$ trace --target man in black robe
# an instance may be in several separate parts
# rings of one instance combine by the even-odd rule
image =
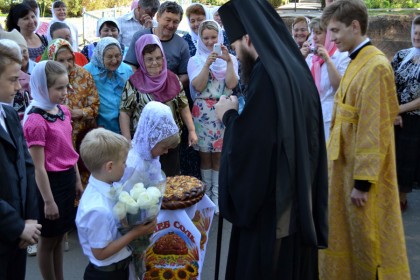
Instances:
[[[226,126],[221,161],[219,184],[219,203],[221,215],[233,224],[225,279],[305,279],[318,279],[317,249],[327,247],[327,201],[328,189],[326,159],[326,149],[319,96],[307,65],[283,22],[270,4],[264,0],[232,0],[221,7],[219,11],[232,47],[234,48],[241,63],[243,79],[247,85],[245,106],[240,116],[237,111],[238,105],[236,97],[222,97],[216,106],[216,113]]]

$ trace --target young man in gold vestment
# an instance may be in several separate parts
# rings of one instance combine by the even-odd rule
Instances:
[[[328,147],[329,169],[329,240],[328,249],[320,251],[319,256],[320,279],[361,280],[395,280],[410,279],[401,214],[399,204],[395,159],[394,135],[393,124],[399,110],[392,68],[384,54],[372,45],[367,35],[368,18],[366,6],[361,0],[337,0],[325,9],[322,18],[331,33],[331,38],[341,52],[348,51],[352,60],[343,76],[336,94]]]

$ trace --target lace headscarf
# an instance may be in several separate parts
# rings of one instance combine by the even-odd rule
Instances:
[[[57,54],[60,49],[64,47],[69,49],[69,50],[72,54],[74,59],[74,55],[71,44],[67,41],[63,39],[59,38],[60,39],[55,39],[50,42],[48,46],[44,51],[41,57],[41,61],[46,60],[51,60],[55,61],[56,59]]]
[[[415,17],[412,23],[411,34],[411,41],[413,46],[405,57],[402,61],[397,71],[398,72],[404,68],[401,67],[407,63],[415,59],[420,59],[420,48],[418,48],[414,47],[414,36],[415,26],[419,24],[415,24],[416,18],[418,21],[419,16],[418,16],[416,17]],[[418,77],[420,73],[420,64],[419,64],[416,71],[412,74],[415,75],[412,77]]]
[[[188,17],[188,19],[189,33],[191,37],[192,41],[197,48],[198,38],[199,40],[199,34],[195,33],[191,27],[190,22]],[[208,8],[203,5],[199,3],[194,3],[189,6],[197,5],[202,7],[205,13],[205,20],[212,20],[213,18],[213,17]]]
[[[161,173],[161,165],[159,161],[159,156],[155,158],[152,157],[151,150],[161,141],[179,133],[179,129],[174,120],[171,109],[166,105],[160,102],[152,101],[147,103],[142,111],[138,125],[134,136],[132,142],[131,148],[126,161],[127,167],[121,182],[123,183],[132,176],[133,172],[136,171],[144,179],[153,180],[159,177]]]
[[[179,94],[181,89],[180,83],[178,78],[174,73],[167,69],[167,63],[163,48],[159,39],[156,35],[149,34],[145,34],[138,39],[135,44],[135,51],[139,67],[134,74],[130,77],[130,81],[137,90],[143,93],[147,93],[153,95],[155,101],[166,102],[171,100]],[[162,70],[158,76],[150,76],[147,71],[143,58],[143,49],[149,44],[157,44],[161,50],[163,59],[162,64]]]
[[[45,68],[48,61],[39,61],[34,68],[30,77],[30,81],[31,95],[33,99],[32,101],[25,111],[23,122],[25,122],[28,116],[28,112],[33,108],[31,107],[37,107],[46,111],[54,109],[58,105],[51,102],[49,96],[47,83],[47,79],[45,71]]]

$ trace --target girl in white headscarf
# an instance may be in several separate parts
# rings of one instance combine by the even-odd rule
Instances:
[[[215,21],[210,20],[202,22],[199,28],[199,36],[197,53],[189,61],[187,71],[191,82],[190,86],[191,94],[195,98],[192,114],[198,139],[198,144],[195,148],[199,150],[201,162],[200,164],[202,180],[207,184],[207,194],[217,206],[218,204],[218,177],[221,151],[222,147],[224,130],[223,124],[216,118],[214,106],[222,95],[231,96],[232,90],[238,85],[238,63],[236,58],[232,55],[228,53],[227,47],[223,45],[223,36],[222,31],[219,26]],[[215,43],[220,44],[222,52],[218,54],[213,50]],[[216,213],[218,212],[218,208],[216,208]]]
[[[401,50],[395,55],[391,63],[394,70],[397,93],[400,106],[399,115],[396,120],[395,124],[396,146],[396,158],[401,210],[405,211],[407,207],[407,193],[411,192],[414,182],[420,182],[420,165],[419,161],[420,157],[420,16],[416,16],[412,23],[411,34],[412,48]]]
[[[63,237],[73,226],[75,217],[74,202],[76,195],[81,195],[83,190],[77,166],[78,156],[73,147],[72,138],[71,113],[67,107],[62,105],[66,98],[68,82],[68,76],[66,68],[60,63],[53,61],[42,61],[35,66],[32,73],[30,82],[33,100],[25,112],[24,121],[24,133],[35,168],[35,177],[39,192],[38,193],[39,221],[42,226],[41,235],[38,245],[39,266],[43,279],[63,279]]]
[[[167,153],[169,149],[176,147],[179,142],[179,129],[174,120],[171,109],[166,105],[160,102],[155,101],[151,101],[145,105],[143,110],[133,138],[131,148],[128,154],[125,172],[121,182],[123,183],[133,176],[132,175],[135,170],[138,176],[136,182],[143,182],[147,184],[152,181],[156,181],[161,179],[161,165],[159,161],[160,156]]]
[[[48,30],[46,35],[47,35],[48,42],[52,42],[52,38],[50,32],[50,26],[55,22],[62,22],[69,26],[69,27],[71,31],[72,41],[72,45],[73,51],[79,51],[78,46],[79,46],[78,41],[78,31],[76,27],[66,19],[66,4],[62,1],[54,1],[51,8],[51,13],[53,17],[49,24]]]

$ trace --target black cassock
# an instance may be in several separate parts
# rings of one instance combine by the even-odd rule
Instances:
[[[328,190],[326,156],[321,107],[319,97],[308,67],[283,22],[271,6],[264,0],[234,0],[228,3],[241,16],[231,20],[240,20],[250,37],[259,55],[252,71],[246,95],[246,104],[240,116],[234,109],[226,112],[223,118],[225,130],[219,179],[219,203],[221,215],[233,224],[225,279],[286,279],[318,279],[317,257],[318,249],[327,247],[327,212]],[[222,13],[219,9],[229,37],[229,20],[225,21]]]

